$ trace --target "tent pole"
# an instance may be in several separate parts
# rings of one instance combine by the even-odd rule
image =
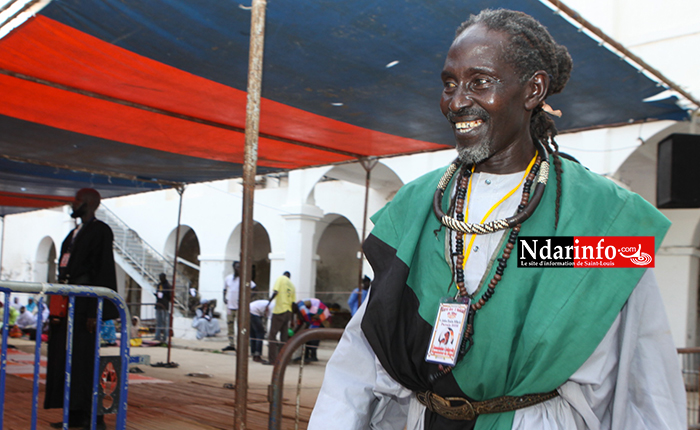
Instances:
[[[248,362],[249,338],[249,317],[250,289],[252,270],[253,227],[253,208],[257,160],[260,114],[260,107],[263,61],[266,0],[253,0],[252,4],[251,27],[246,114],[245,143],[243,177],[243,196],[241,246],[241,285],[239,289],[239,306],[237,318],[237,327],[238,331],[237,340],[238,345],[236,363],[236,394],[234,414],[234,429],[239,430],[246,430],[247,422]]]
[[[177,222],[175,243],[173,267],[173,273],[170,296],[169,328],[168,333],[168,347],[166,364],[171,364],[171,358],[172,332],[174,312],[174,301],[176,289],[178,257],[178,253],[180,236],[181,214],[182,213],[183,197],[185,186],[177,187],[177,191],[179,195],[179,204]],[[188,290],[186,294],[190,294]]]
[[[5,231],[5,221],[6,223],[5,215],[1,215],[3,216],[0,216],[0,220],[2,223],[2,232],[0,238],[0,279],[2,279],[3,261],[4,253]]]
[[[366,228],[368,213],[368,202],[371,176],[371,172],[378,162],[378,159],[368,158],[363,158],[359,160],[361,166],[366,170],[365,196],[363,213],[362,234],[360,241],[359,273],[358,278],[358,286],[359,290],[358,307],[361,302],[362,294],[363,265],[364,257],[364,252],[362,246],[366,236]]]

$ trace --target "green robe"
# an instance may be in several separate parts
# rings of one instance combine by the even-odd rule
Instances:
[[[445,233],[435,234],[440,225],[432,210],[432,198],[444,168],[430,173],[404,186],[391,203],[374,216],[375,227],[365,245],[367,256],[375,271],[375,279],[362,326],[364,333],[384,367],[394,379],[413,391],[430,390],[444,396],[465,396],[474,400],[485,400],[505,395],[513,396],[551,391],[563,384],[588,358],[605,335],[644,272],[644,268],[518,268],[516,264],[517,252],[513,252],[494,295],[475,317],[474,345],[451,374],[433,383],[427,377],[437,366],[423,362],[440,298],[446,295],[453,274],[445,257]],[[522,225],[520,236],[654,236],[657,249],[670,225],[669,221],[645,200],[575,163],[563,160],[562,194],[559,225],[554,230],[556,185],[554,169],[550,169],[549,182],[542,200],[532,217]],[[513,412],[479,416],[475,429],[508,429],[512,427]],[[465,423],[452,422],[427,411],[426,428],[465,428]],[[496,265],[491,265],[485,280],[487,284],[495,272]],[[442,205],[445,212],[449,201],[445,198]],[[502,249],[493,257],[501,257]],[[484,285],[477,297],[486,290]]]

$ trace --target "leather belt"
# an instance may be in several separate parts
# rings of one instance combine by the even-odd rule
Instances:
[[[430,391],[421,392],[416,395],[417,399],[421,404],[425,405],[427,409],[451,420],[474,420],[478,415],[485,414],[508,412],[527,407],[540,403],[558,396],[557,390],[545,393],[530,394],[521,396],[503,396],[483,401],[470,401],[464,398],[458,397],[448,397],[444,398]]]

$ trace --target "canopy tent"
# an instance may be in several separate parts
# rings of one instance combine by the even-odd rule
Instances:
[[[192,2],[173,0],[54,0],[32,18],[0,40],[0,170],[0,204],[3,214],[18,210],[9,206],[36,208],[61,204],[50,197],[66,197],[82,186],[93,186],[108,197],[187,183],[237,177],[242,173],[250,17],[249,7],[233,1],[211,0]],[[526,11],[545,24],[558,42],[568,46],[576,66],[564,94],[551,97],[549,103],[565,115],[556,122],[561,131],[656,119],[685,119],[687,113],[671,101],[648,103],[643,101],[664,89],[537,0],[416,1],[322,0],[274,0],[267,9],[258,166],[259,173],[448,148],[454,139],[437,106],[441,90],[440,71],[457,24],[483,8],[503,7]],[[38,196],[30,204],[19,202],[13,193]]]

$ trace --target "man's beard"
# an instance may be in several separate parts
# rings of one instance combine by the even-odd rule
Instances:
[[[457,143],[456,147],[459,159],[464,163],[468,165],[477,164],[484,161],[490,157],[491,153],[492,141],[488,140],[481,143],[477,146],[463,146]],[[481,119],[485,124],[490,117],[487,111],[479,106],[472,106],[470,107],[464,107],[456,112],[448,111],[445,116],[451,123],[455,123],[459,117],[469,117]]]
[[[464,164],[469,165],[481,163],[490,157],[491,145],[491,141],[487,141],[482,143],[477,146],[464,146],[457,144],[458,157]]]
[[[78,208],[74,208],[71,215],[72,218],[77,218],[81,217],[86,213],[87,209],[87,205],[86,203],[82,203]]]

